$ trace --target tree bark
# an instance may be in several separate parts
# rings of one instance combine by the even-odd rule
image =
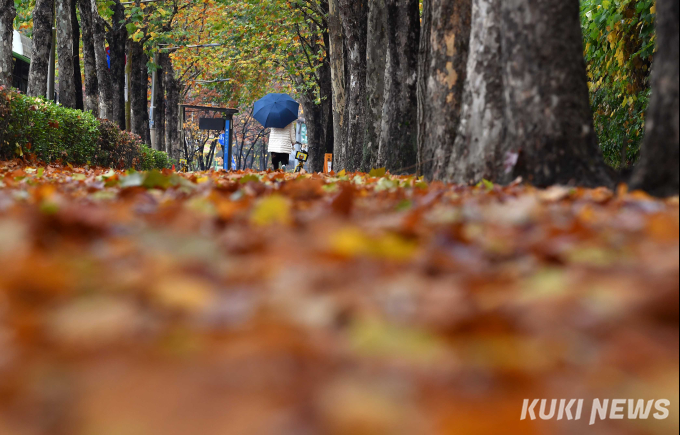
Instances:
[[[321,101],[320,105],[321,115],[320,124],[323,129],[323,140],[312,156],[311,152],[309,166],[313,172],[322,172],[326,153],[333,153],[334,145],[333,103],[332,94],[332,84],[330,64],[327,57],[318,70],[319,76],[319,89]]]
[[[148,117],[147,110],[148,98],[147,94],[148,86],[148,76],[143,74],[142,68],[146,68],[146,63],[143,63],[144,59],[143,48],[140,43],[129,39],[128,42],[128,59],[131,64],[130,83],[129,83],[131,110],[131,132],[145,139],[148,126]]]
[[[73,39],[73,30],[71,16],[71,7],[73,0],[56,0],[57,28],[57,48],[59,75],[59,102],[62,106],[75,109],[77,105],[76,99],[73,52],[74,54]]]
[[[328,26],[328,20],[326,17],[326,27],[323,33],[323,38],[325,50],[325,58],[319,70],[319,79],[320,95],[323,107],[325,127],[325,145],[322,154],[317,157],[321,160],[318,164],[314,163],[313,167],[318,168],[318,171],[323,171],[324,158],[326,153],[332,154],[334,150],[334,137],[333,88],[330,53],[330,36]],[[323,11],[328,18],[328,2],[321,3],[324,7]]]
[[[652,96],[646,119],[646,136],[643,143],[641,159],[634,173],[632,184],[633,188],[642,189],[661,197],[677,195],[679,191],[679,123],[679,86],[678,82],[679,68],[679,29],[678,24],[680,7],[677,0],[657,0],[657,30],[658,50],[655,56],[652,75]]]
[[[158,68],[156,76],[156,92],[154,104],[154,124],[156,133],[156,144],[155,149],[161,151],[165,151],[165,97],[163,76],[164,72],[163,66],[169,62],[167,53],[161,52],[158,56]]]
[[[164,70],[163,78],[167,104],[166,107],[166,118],[165,141],[166,150],[169,156],[174,159],[179,159],[180,152],[179,133],[179,104],[180,92],[178,80],[176,79],[171,59],[168,55],[163,66]]]
[[[462,105],[462,99],[467,69],[471,18],[471,0],[424,0],[423,5],[422,32],[420,40],[419,70],[418,77],[418,172],[430,179],[440,179],[444,177],[456,137]]]
[[[345,141],[345,119],[346,103],[345,84],[346,86],[345,72],[344,40],[342,30],[342,23],[339,11],[338,0],[329,0],[328,29],[329,27],[329,56],[331,76],[333,119],[333,139],[334,167],[339,169],[339,164],[344,158],[343,154]]]
[[[328,50],[326,50],[326,56],[322,63],[317,70],[320,102],[318,105],[318,114],[317,127],[320,131],[319,143],[308,142],[310,155],[308,165],[311,172],[322,172],[323,170],[325,153],[332,153],[334,145],[333,114],[332,80],[330,63],[328,56]],[[329,41],[328,30],[323,32],[325,47],[328,47]]]
[[[145,102],[143,106],[143,117],[146,121],[144,128],[145,135],[141,136],[146,144],[151,144],[150,129],[150,122],[148,98],[149,78],[149,71],[148,67],[149,59],[148,55],[144,52],[142,54],[142,61],[140,65],[140,73],[142,89],[139,94],[145,96]]]
[[[16,10],[14,4],[14,0],[0,0],[0,86],[10,87],[12,85],[13,63],[12,49],[13,37],[13,24],[16,14]]]
[[[127,37],[127,30],[124,24],[125,18],[124,7],[119,0],[115,0],[115,3],[111,7],[113,14],[111,22],[111,28],[107,36],[109,44],[110,58],[111,67],[110,72],[113,94],[112,107],[114,118],[121,130],[126,130],[125,113],[125,97],[124,93],[125,85],[125,53]]]
[[[113,89],[110,77],[110,72],[108,66],[105,49],[105,40],[104,23],[98,12],[96,0],[90,0],[92,16],[92,21],[93,37],[99,97],[98,99],[99,107],[99,117],[105,119],[114,120],[113,103]]]
[[[45,98],[47,94],[47,85],[50,55],[52,44],[52,28],[54,21],[54,0],[37,0],[33,13],[33,53],[30,65],[27,95],[34,97],[41,97]]]
[[[369,9],[367,39],[367,80],[366,89],[368,102],[366,126],[366,132],[364,140],[365,147],[363,153],[362,170],[369,171],[378,165],[378,149],[379,149],[384,97],[385,97],[385,83],[387,56],[387,38],[386,29],[387,21],[385,0],[369,0]]]
[[[367,0],[339,0],[339,9],[342,20],[343,29],[346,39],[348,53],[347,62],[348,81],[347,85],[346,134],[342,159],[339,166],[350,171],[355,171],[361,168],[363,157],[363,144],[366,122],[366,60],[367,38],[368,7]]]
[[[611,185],[611,179],[604,165],[597,142],[589,100],[578,0],[501,0],[501,15],[503,78],[505,86],[505,116],[507,123],[506,147],[519,155],[513,176],[521,176],[527,181],[538,186],[575,183],[591,186]]]
[[[474,184],[486,179],[496,182],[508,181],[504,166],[504,157],[507,150],[503,149],[505,132],[504,101],[501,56],[501,29],[500,2],[496,0],[473,0],[470,43],[467,67],[467,81],[465,85],[460,123],[445,178],[450,182]]]
[[[307,127],[308,151],[310,155],[309,166],[311,171],[316,172],[320,172],[323,168],[323,157],[325,146],[325,125],[322,105],[316,103],[316,97],[314,93],[310,91],[301,97],[301,100],[304,111],[305,122]]]
[[[387,43],[388,49],[382,122],[377,166],[386,168],[393,173],[401,172],[415,173],[417,160],[417,82],[420,23],[419,0],[385,0],[387,13]]]
[[[81,20],[83,47],[83,56],[85,84],[84,99],[84,109],[96,115],[98,112],[98,86],[96,66],[95,48],[94,46],[92,13],[89,0],[78,0],[78,4]]]
[[[80,41],[81,37],[80,32],[80,27],[77,14],[77,0],[70,0],[72,33],[73,59],[74,82],[75,90],[76,109],[80,110],[84,110],[83,95],[83,87],[81,70],[80,65]]]

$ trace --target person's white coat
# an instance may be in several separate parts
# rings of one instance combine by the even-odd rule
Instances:
[[[295,133],[295,121],[282,129],[276,128],[271,128],[270,136],[269,137],[268,152],[273,153],[290,154],[293,150],[296,136]]]

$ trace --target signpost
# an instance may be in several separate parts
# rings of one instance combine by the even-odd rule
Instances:
[[[200,112],[217,113],[221,113],[223,117],[217,118],[199,118],[199,127],[201,130],[224,131],[218,138],[218,142],[222,145],[223,151],[223,167],[226,171],[230,170],[228,162],[233,161],[232,154],[232,145],[233,141],[232,124],[233,116],[239,113],[237,109],[184,104],[180,104],[180,117],[179,128],[181,136],[181,142],[185,141],[184,125],[186,116],[187,109]],[[236,166],[232,164],[234,170]]]
[[[220,135],[220,142],[223,148],[223,154],[224,170],[229,172],[229,164],[233,159],[231,145],[231,121],[226,119],[225,124],[224,134]],[[232,162],[232,170],[236,169],[235,168]]]
[[[324,165],[324,173],[329,174],[332,172],[333,160],[333,154],[325,154]]]

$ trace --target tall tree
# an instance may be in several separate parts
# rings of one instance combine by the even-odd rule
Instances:
[[[34,97],[47,97],[47,84],[50,56],[52,49],[52,28],[54,21],[54,0],[37,0],[33,12],[33,51],[29,71],[29,76],[27,94]]]
[[[679,151],[680,147],[679,89],[678,78],[679,72],[679,3],[675,0],[657,0],[657,32],[658,50],[655,56],[652,75],[652,97],[646,120],[646,134],[642,149],[641,161],[636,169],[632,182],[632,187],[644,189],[653,194],[660,196],[678,195],[679,189]]]
[[[292,11],[297,12],[306,19],[294,21],[294,30],[300,43],[299,48],[304,68],[315,73],[308,75],[293,75],[303,108],[307,127],[309,151],[309,167],[312,171],[319,172],[323,170],[324,155],[333,140],[332,122],[329,118],[332,118],[332,80],[327,50],[329,39],[327,15],[329,6],[327,1],[311,0],[313,1],[298,0],[291,3],[293,7]]]
[[[57,49],[59,73],[59,103],[65,107],[74,108],[77,106],[76,100],[74,67],[73,29],[71,21],[71,5],[74,0],[56,0],[57,45]]]
[[[385,0],[369,0],[369,9],[367,39],[367,81],[366,88],[368,104],[362,166],[363,171],[367,171],[377,166],[380,138],[385,90],[385,83],[387,55],[387,36],[386,32],[387,20],[385,4]]]
[[[451,148],[456,138],[462,104],[462,98],[465,81],[469,46],[472,7],[471,0],[424,0],[418,72],[418,159],[419,171],[429,179],[439,179],[444,177],[451,153]]]
[[[346,85],[345,72],[345,57],[344,40],[342,28],[342,23],[338,4],[339,0],[329,0],[328,26],[329,30],[329,56],[331,75],[332,92],[333,126],[334,143],[333,150],[335,162],[334,163],[335,168],[339,168],[338,163],[343,160],[342,155],[344,149],[345,140],[346,108],[346,98],[345,89]]]
[[[145,130],[148,129],[148,116],[147,112],[148,96],[148,74],[144,74],[144,70],[148,67],[144,61],[144,54],[142,45],[132,39],[128,39],[128,60],[131,64],[131,68],[129,86],[129,95],[131,106],[131,132],[139,135],[144,139],[146,136]]]
[[[501,27],[500,2],[496,0],[473,0],[469,56],[466,75],[468,79],[464,91],[460,124],[446,171],[446,180],[458,183],[476,183],[484,179],[499,181],[507,177],[504,167],[505,111],[501,56]]]
[[[83,59],[85,84],[84,101],[84,109],[94,114],[98,114],[98,87],[94,41],[92,13],[90,4],[90,0],[78,0],[78,5],[81,21],[83,49]]]
[[[363,143],[365,132],[367,103],[366,98],[366,59],[368,12],[368,4],[366,0],[339,0],[339,9],[342,20],[342,24],[347,46],[347,71],[348,77],[346,93],[347,97],[347,113],[346,136],[343,145],[345,150],[341,154],[341,160],[338,166],[351,171],[360,170],[363,157]]]
[[[11,86],[12,82],[11,77],[13,73],[13,59],[12,54],[13,32],[13,24],[16,12],[14,0],[0,0],[0,86]]]
[[[179,81],[176,76],[172,63],[171,57],[167,56],[163,65],[163,76],[164,86],[166,93],[166,120],[165,143],[169,156],[174,159],[180,159],[180,153],[179,120],[180,86]]]
[[[402,170],[414,172],[416,168],[417,154],[417,80],[420,25],[419,0],[385,0],[387,13],[387,45],[388,49],[381,133],[377,166],[383,166],[394,172]]]
[[[153,117],[154,117],[155,137],[155,150],[166,151],[165,140],[165,98],[163,74],[164,72],[163,66],[170,61],[166,58],[169,56],[167,52],[162,52],[158,55],[157,62],[156,82],[155,99],[151,102],[154,106]]]
[[[597,142],[589,100],[578,0],[501,0],[502,57],[505,88],[505,116],[507,123],[506,147],[518,155],[513,174],[539,186],[577,182],[586,185],[610,185],[611,179],[604,165]]]
[[[125,12],[124,7],[119,0],[114,0],[111,9],[113,13],[111,19],[110,27],[107,33],[107,39],[109,44],[110,64],[110,74],[113,92],[112,107],[114,118],[121,130],[125,130],[126,126],[125,117],[125,97],[124,93],[125,83],[125,62],[126,42],[128,37],[125,25]]]
[[[329,46],[330,48],[330,33],[328,24],[329,4],[325,1],[325,7],[323,10],[326,17],[325,22],[326,26],[322,34],[325,57],[319,71],[319,93],[325,119],[325,152],[318,155],[318,167],[315,163],[313,170],[323,172],[323,165],[325,158],[324,153],[333,154],[334,150],[335,136],[333,102],[333,84]]]
[[[83,95],[83,87],[81,70],[80,65],[80,41],[81,37],[80,32],[80,26],[78,21],[77,6],[78,0],[70,0],[72,33],[73,65],[75,100],[76,105],[75,108],[80,110],[84,110]]]
[[[145,135],[140,135],[143,139],[145,143],[149,144],[151,143],[150,130],[150,122],[148,98],[149,76],[149,71],[148,66],[149,62],[149,58],[145,51],[142,55],[142,60],[139,66],[141,71],[140,74],[140,82],[142,89],[140,95],[144,101],[142,108],[143,119],[145,120],[144,131]]]
[[[105,49],[105,35],[104,22],[99,13],[96,0],[90,0],[91,4],[92,18],[92,24],[94,47],[99,96],[98,100],[99,106],[99,117],[105,119],[114,120],[113,101],[113,90]]]

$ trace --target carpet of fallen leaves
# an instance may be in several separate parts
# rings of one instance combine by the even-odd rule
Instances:
[[[679,224],[678,197],[660,201],[637,191],[557,187],[541,190],[518,183],[502,188],[487,182],[475,187],[429,184],[413,177],[392,177],[377,170],[371,174],[305,175],[274,173],[124,173],[110,170],[56,166],[31,167],[13,161],[0,163],[0,435],[540,435],[544,434],[665,435],[678,431],[678,324]],[[661,421],[605,421],[589,427],[589,405],[582,421],[519,421],[524,398],[671,399],[671,418]]]

